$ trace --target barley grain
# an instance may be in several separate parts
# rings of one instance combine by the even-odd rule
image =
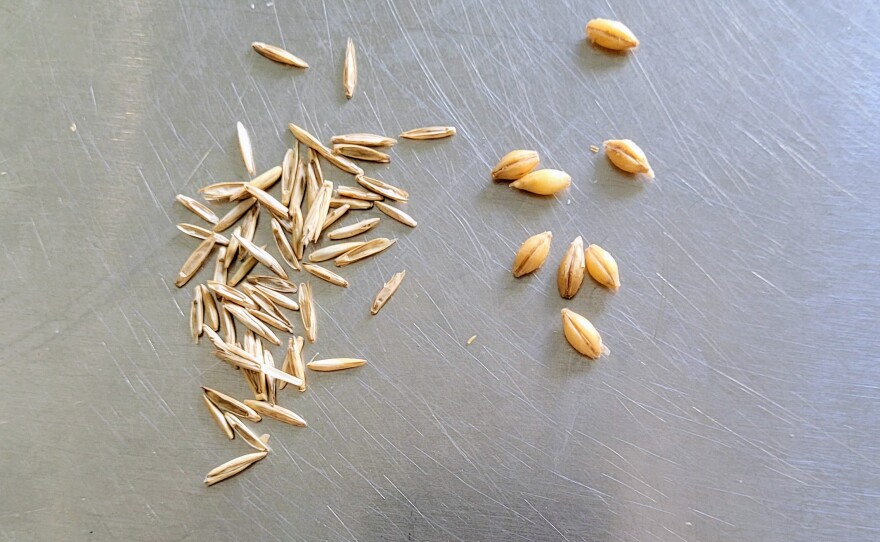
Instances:
[[[620,282],[618,266],[616,261],[609,252],[597,245],[592,244],[586,250],[585,255],[586,267],[591,277],[597,282],[614,291],[618,290],[620,286]]]
[[[518,179],[529,173],[536,168],[540,161],[538,153],[532,150],[514,150],[505,155],[491,171],[492,179],[496,181],[513,181]]]
[[[562,171],[553,169],[541,169],[530,173],[511,183],[510,187],[540,195],[553,195],[569,187],[571,183],[571,177],[566,173]]]
[[[639,45],[639,41],[631,30],[621,22],[612,20],[597,18],[589,21],[585,29],[587,37],[589,41],[605,48],[618,51],[623,51],[631,49]]]
[[[636,144],[632,141],[627,139],[619,140],[608,140],[603,143],[606,154],[610,161],[617,167],[625,172],[637,174],[641,173],[652,179],[656,176],[650,166],[643,150]]]
[[[583,243],[582,237],[578,236],[569,246],[559,266],[557,273],[557,284],[560,295],[565,299],[571,299],[577,294],[583,282],[585,271],[585,263]]]
[[[547,231],[528,238],[520,247],[515,257],[513,267],[513,276],[519,277],[535,271],[541,267],[546,259],[550,249],[552,240],[552,233]]]
[[[567,340],[572,347],[581,354],[592,359],[597,359],[603,354],[609,354],[608,350],[603,344],[599,334],[591,322],[582,316],[566,308],[561,310],[564,334]]]

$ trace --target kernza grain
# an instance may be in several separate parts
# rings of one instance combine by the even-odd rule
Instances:
[[[515,256],[513,267],[513,276],[519,277],[535,271],[541,267],[549,254],[552,240],[552,232],[546,230],[545,232],[529,237],[520,247]]]

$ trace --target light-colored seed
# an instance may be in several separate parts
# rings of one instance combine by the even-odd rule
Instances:
[[[598,18],[590,20],[587,24],[585,29],[587,37],[589,41],[608,49],[619,51],[624,51],[639,46],[639,41],[631,30],[621,22],[607,19]]]
[[[473,335],[468,339],[466,344],[469,346],[470,345],[477,339],[477,335]]]
[[[248,296],[235,288],[219,282],[212,281],[207,281],[208,288],[224,300],[243,307],[256,309],[258,307],[254,301]]]
[[[239,235],[233,234],[235,238],[237,238],[241,247],[252,255],[261,263],[282,278],[288,279],[288,275],[278,261],[265,250],[252,242]]]
[[[302,259],[304,246],[303,239],[303,232],[304,222],[300,207],[294,207],[292,214],[292,222],[291,243],[293,247],[295,255],[298,261]]]
[[[345,197],[363,200],[366,201],[381,201],[385,198],[377,193],[358,187],[339,186],[336,190],[336,197]]]
[[[346,242],[327,246],[317,250],[313,250],[309,255],[309,262],[321,262],[335,258],[347,252],[364,244],[362,241],[356,241],[354,242]]]
[[[328,235],[329,239],[334,240],[349,238],[363,233],[370,230],[380,222],[380,218],[376,217],[366,219],[346,227],[342,227],[332,231]]]
[[[301,209],[306,187],[306,171],[307,165],[305,160],[299,155],[299,143],[295,141],[294,146],[296,150],[296,163],[293,175],[291,196],[289,204],[289,215],[293,218],[294,209]]]
[[[305,427],[308,425],[305,419],[291,411],[283,407],[276,405],[272,405],[266,402],[251,400],[245,400],[246,404],[265,417],[271,418],[296,426]]]
[[[242,220],[241,227],[239,234],[241,237],[249,241],[253,241],[256,231],[257,225],[259,221],[261,206],[259,202],[247,212]],[[240,250],[238,256],[239,260],[243,260],[247,255],[246,251]]]
[[[348,205],[351,210],[366,210],[372,208],[374,202],[345,197],[332,197],[329,201],[329,208],[338,208],[344,205]]]
[[[279,47],[260,42],[253,42],[252,46],[258,53],[267,58],[276,62],[300,68],[308,68],[309,66],[305,61],[289,52]]]
[[[200,188],[199,191],[206,200],[217,202],[225,202],[230,201],[232,197],[240,193],[246,183],[241,181],[233,182],[221,182]]]
[[[386,203],[376,201],[375,205],[379,210],[388,216],[401,223],[410,227],[414,228],[417,226],[417,222],[409,215],[403,211]]]
[[[334,260],[335,266],[340,267],[346,266],[381,252],[393,245],[397,239],[380,238],[376,238],[366,242],[362,245],[349,251],[338,257]]]
[[[227,249],[224,255],[223,263],[224,267],[228,269],[235,260],[239,249],[239,244],[238,240],[234,237],[232,237],[229,242]],[[237,225],[233,232],[235,234],[241,234],[241,227]]]
[[[359,145],[369,147],[391,147],[396,143],[396,139],[380,135],[368,133],[354,133],[350,134],[345,134],[331,137],[331,144],[348,144]]]
[[[216,258],[213,276],[213,280],[225,284],[227,280],[227,269],[224,263],[227,247],[223,246],[219,246]]]
[[[192,341],[197,344],[202,333],[203,319],[203,304],[201,292],[201,288],[197,287],[194,292],[194,295],[191,303],[190,318],[190,328]]]
[[[354,93],[357,82],[357,67],[355,46],[353,41],[350,37],[347,43],[343,74],[343,85],[346,97],[350,100]]]
[[[359,367],[364,365],[368,362],[364,359],[346,358],[330,358],[332,359],[315,360],[310,362],[306,365],[310,370],[322,372],[328,372],[342,370]]]
[[[232,275],[232,276],[228,278],[227,283],[230,286],[235,287],[243,280],[244,280],[253,268],[259,263],[256,257],[249,255],[238,267]]]
[[[306,375],[305,366],[302,357],[302,352],[304,345],[304,341],[303,337],[297,336],[293,342],[293,348],[291,364],[294,376],[300,378],[303,382],[298,388],[300,392],[304,392],[306,389]]]
[[[227,229],[233,225],[257,203],[256,198],[251,197],[240,202],[223,217],[219,221],[212,229],[216,232],[221,232]]]
[[[175,283],[177,287],[182,287],[197,273],[209,256],[216,243],[213,236],[202,241],[188,257],[179,270]]]
[[[233,304],[228,304],[224,307],[240,322],[255,333],[268,340],[276,345],[280,345],[280,341],[274,333],[256,317],[252,313],[255,309],[249,309]]]
[[[510,187],[540,195],[553,195],[569,187],[571,183],[571,176],[562,171],[551,169],[541,169],[530,173],[511,183]]]
[[[599,358],[602,354],[606,354],[610,353],[607,348],[603,345],[602,340],[598,332],[590,321],[584,317],[566,308],[561,310],[564,335],[571,346],[581,354],[590,358],[595,359]]]
[[[332,284],[346,288],[350,285],[347,280],[339,275],[323,267],[313,264],[304,263],[303,266],[306,271],[315,276]]]
[[[336,222],[350,210],[350,205],[346,204],[329,211],[325,220],[322,227],[322,231],[326,230],[330,226]],[[329,200],[328,202],[328,209],[329,207]]]
[[[280,318],[272,313],[259,310],[250,309],[248,311],[250,315],[264,323],[280,331],[291,333],[293,332],[293,328],[285,316]],[[271,338],[273,336],[268,328],[265,329],[269,332],[265,334],[260,333],[261,336],[265,336],[269,340],[274,343]],[[280,345],[280,341],[276,344]]]
[[[320,188],[323,184],[318,182],[318,176],[316,173],[316,167],[317,162],[311,162],[306,166],[305,173],[305,192],[304,199],[307,211],[311,208]],[[310,155],[314,154],[313,151],[309,150]]]
[[[348,173],[355,175],[362,175],[364,170],[346,158],[334,155],[331,150],[324,145],[315,137],[301,128],[291,123],[287,126],[291,132],[299,141],[319,154],[336,167]]]
[[[223,416],[229,427],[245,442],[253,448],[262,452],[270,451],[267,445],[248,427],[236,416],[230,413],[223,414]]]
[[[219,233],[213,232],[212,230],[191,224],[185,223],[181,223],[176,225],[180,231],[192,237],[203,240],[209,237],[213,236],[217,245],[224,246],[228,245],[229,241],[226,237]]]
[[[456,131],[455,127],[434,126],[409,130],[400,134],[400,137],[415,140],[425,140],[445,138],[455,135]]]
[[[248,282],[255,285],[278,292],[291,293],[295,293],[297,290],[297,286],[288,280],[282,279],[278,277],[265,275],[257,275],[248,277]]]
[[[591,277],[599,283],[615,292],[620,288],[620,282],[618,266],[616,261],[609,252],[597,245],[591,243],[585,253],[586,268]]]
[[[529,173],[537,167],[540,161],[538,153],[532,150],[514,150],[505,155],[491,171],[491,176],[494,181],[513,181],[518,179]]]
[[[325,180],[323,186],[315,198],[306,216],[303,227],[303,242],[306,244],[317,241],[320,236],[324,222],[329,211],[329,205],[332,194],[333,187],[333,183]]]
[[[358,160],[382,163],[388,163],[391,159],[387,153],[382,152],[370,147],[348,144],[335,144],[332,150],[334,154],[341,155]]]
[[[236,330],[234,325],[234,321],[230,313],[220,304],[219,311],[221,322],[221,329],[223,332],[223,340],[227,343],[234,343],[236,339]]]
[[[289,206],[292,193],[293,183],[296,165],[296,158],[294,149],[290,148],[285,153],[281,166],[282,170],[281,179],[281,203],[285,206]],[[293,146],[298,148],[298,144]]]
[[[608,140],[603,143],[606,154],[611,162],[617,167],[625,172],[637,174],[642,173],[653,179],[655,176],[653,171],[649,164],[645,154],[639,146],[629,139],[623,139],[619,140]]]
[[[268,447],[268,443],[270,438],[270,435],[268,434],[264,434],[260,435],[259,439]]]
[[[314,343],[317,338],[317,324],[315,310],[312,293],[311,283],[300,283],[299,294],[298,292],[301,318],[309,342]]]
[[[284,261],[293,269],[297,271],[301,270],[300,264],[296,258],[294,251],[279,221],[273,218],[271,222],[271,227],[276,246]]]
[[[569,246],[559,266],[557,273],[557,280],[558,290],[561,296],[565,299],[571,299],[577,294],[583,282],[585,271],[585,263],[583,243],[582,237],[578,236]]]
[[[240,456],[221,465],[211,470],[206,476],[204,483],[208,486],[213,485],[236,475],[245,470],[257,462],[265,458],[268,452],[265,451],[261,452],[257,452]]]
[[[268,376],[274,379],[279,380],[293,386],[298,387],[302,385],[303,383],[302,379],[278,369],[273,366],[266,365],[262,367],[263,372]]]
[[[598,153],[600,149],[598,146],[594,145],[590,145],[590,150],[594,153]]]
[[[256,286],[249,283],[243,283],[241,286],[241,290],[245,292],[260,308],[256,310],[261,310],[282,320],[286,319],[271,299],[263,293],[263,291]]]
[[[232,413],[238,417],[247,419],[253,422],[258,422],[262,419],[257,412],[244,403],[228,395],[213,389],[202,386],[202,388],[205,394],[214,405],[221,410]]]
[[[240,152],[247,171],[251,177],[256,176],[256,171],[251,140],[248,131],[241,122],[237,122],[236,126]]]
[[[219,220],[216,214],[208,207],[202,203],[194,199],[184,195],[178,194],[175,199],[182,204],[186,208],[204,220],[212,224],[216,224]]]
[[[256,287],[260,292],[263,295],[272,301],[276,305],[285,308],[289,310],[298,311],[299,307],[298,302],[289,298],[278,291],[272,289],[261,284],[257,284]]]
[[[409,195],[407,191],[379,180],[362,175],[356,177],[356,181],[362,186],[373,192],[392,200],[399,201],[408,201]]]
[[[513,276],[519,277],[535,271],[541,267],[549,254],[552,240],[552,234],[549,230],[544,232],[530,237],[521,245],[515,257],[513,267]]]
[[[256,187],[250,185],[246,185],[246,190],[261,203],[266,206],[271,213],[276,216],[284,219],[288,218],[288,207],[266,192]]]
[[[212,329],[216,331],[219,330],[220,321],[219,320],[219,315],[215,299],[206,285],[200,285],[199,287],[201,294],[202,302],[204,309],[204,322]]]
[[[241,356],[238,354],[230,350],[215,349],[213,353],[217,358],[231,365],[232,367],[246,370],[243,372],[259,370],[259,364]]]
[[[405,270],[394,274],[383,286],[377,294],[372,304],[370,311],[372,315],[376,315],[384,306],[397,290],[405,277]]]
[[[235,435],[232,428],[226,419],[224,414],[213,404],[207,396],[203,394],[202,396],[204,403],[212,418],[218,426],[230,440],[234,439]]]
[[[243,185],[241,189],[230,197],[231,200],[239,200],[248,197],[249,195],[246,189],[247,186],[252,186],[262,190],[267,191],[277,182],[280,180],[282,173],[282,167],[279,165],[271,168],[262,173]]]

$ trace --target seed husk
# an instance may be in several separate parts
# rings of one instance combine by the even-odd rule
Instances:
[[[282,173],[282,167],[279,165],[271,168],[253,178],[253,180],[243,184],[240,190],[231,196],[230,200],[239,200],[248,197],[247,186],[252,186],[265,191],[269,190],[281,177]]]
[[[289,52],[279,47],[260,42],[253,42],[252,46],[258,53],[267,58],[276,62],[283,64],[300,68],[308,68],[309,66],[305,61]]]
[[[370,230],[380,222],[380,218],[376,217],[366,219],[346,227],[342,227],[332,231],[328,235],[329,239],[334,240],[346,239],[363,233]]]
[[[397,290],[405,276],[405,270],[394,274],[383,286],[377,294],[372,304],[370,311],[372,315],[376,315],[384,306]]]
[[[271,222],[271,229],[279,252],[286,263],[293,269],[297,271],[302,270],[293,250],[280,223],[277,219],[273,218]]]
[[[313,150],[322,156],[333,165],[341,170],[354,175],[362,175],[364,170],[346,158],[339,156],[333,154],[331,150],[324,145],[315,137],[301,128],[291,123],[287,126],[291,132],[300,142]]]
[[[351,99],[354,93],[357,82],[357,67],[355,46],[352,39],[348,38],[345,57],[343,75],[343,83],[345,94],[348,99]]]
[[[331,144],[348,144],[359,145],[369,147],[391,147],[396,143],[396,139],[380,135],[368,133],[354,133],[350,134],[345,134],[331,137]]]
[[[282,279],[278,277],[265,275],[257,275],[248,277],[248,282],[265,289],[269,289],[277,292],[294,293],[297,291],[297,286],[288,280]]]
[[[216,214],[208,207],[202,203],[194,199],[184,195],[178,194],[175,199],[182,204],[186,208],[204,220],[212,224],[216,224],[219,220]]]
[[[553,169],[541,169],[527,174],[519,179],[511,183],[510,187],[526,191],[540,195],[553,195],[569,187],[571,183],[571,176],[562,171]]]
[[[216,243],[213,236],[202,241],[188,257],[182,265],[175,282],[177,287],[182,287],[197,273],[209,256]]]
[[[592,359],[597,359],[603,354],[609,354],[608,350],[603,344],[599,334],[591,322],[584,317],[566,308],[561,310],[564,334],[567,340],[572,347],[581,354]]]
[[[221,411],[209,400],[207,396],[203,394],[202,397],[205,404],[212,418],[218,426],[230,440],[234,439],[235,435],[232,428]]]
[[[476,341],[477,337],[477,335],[473,335],[467,340],[466,344],[469,346],[474,342]]]
[[[338,186],[336,190],[337,197],[345,197],[363,200],[366,201],[381,201],[385,198],[381,195],[372,191],[365,190],[359,187]]]
[[[268,455],[267,451],[257,452],[240,456],[225,463],[211,470],[205,477],[204,482],[207,486],[213,485],[236,475],[245,470]]]
[[[557,284],[560,295],[565,299],[571,299],[577,294],[583,282],[585,271],[585,262],[582,236],[578,236],[569,246],[559,266],[557,274]]]
[[[213,353],[217,358],[229,364],[234,368],[243,369],[246,374],[249,371],[258,371],[260,365],[230,350],[215,349]]]
[[[322,227],[322,231],[326,230],[329,226],[336,222],[350,210],[350,205],[345,204],[341,206],[334,209],[328,213]],[[329,208],[329,201],[328,206]]]
[[[455,135],[456,131],[455,127],[434,126],[409,130],[400,134],[400,137],[415,140],[425,140],[445,138]]]
[[[249,309],[233,304],[228,304],[224,307],[240,322],[255,333],[268,340],[276,345],[280,345],[280,341],[274,333],[255,316],[251,313],[257,309]]]
[[[233,182],[220,182],[200,188],[199,191],[206,200],[217,202],[225,202],[230,201],[232,197],[240,193],[246,183],[241,181]]]
[[[220,321],[219,320],[219,315],[215,299],[206,285],[199,285],[204,311],[204,321],[209,327],[215,331],[219,330]]]
[[[234,343],[236,339],[236,331],[233,319],[230,313],[226,311],[222,303],[218,306],[218,310],[221,321],[221,329],[223,333],[223,340],[227,343]]]
[[[299,143],[295,141],[294,146],[296,150],[296,163],[293,175],[291,196],[289,204],[289,214],[292,218],[295,209],[301,208],[306,186],[306,171],[307,165],[305,160],[299,155]]]
[[[397,239],[380,238],[376,238],[366,242],[362,245],[347,252],[338,257],[334,260],[335,266],[342,267],[356,262],[376,254],[385,250],[394,244]]]
[[[216,258],[213,276],[213,280],[225,284],[227,280],[227,269],[224,263],[227,247],[223,246],[219,246]]]
[[[618,266],[615,259],[605,250],[596,244],[590,244],[585,253],[586,268],[591,277],[597,282],[606,287],[614,291],[618,290],[620,286],[620,282]]]
[[[236,126],[240,151],[246,169],[251,177],[256,176],[256,171],[251,140],[248,131],[241,122],[237,122]]]
[[[292,222],[291,243],[293,247],[295,255],[298,261],[302,259],[304,246],[303,239],[303,231],[304,223],[302,214],[299,207],[294,207],[292,214]]]
[[[263,372],[269,377],[286,383],[296,387],[302,386],[303,382],[300,378],[280,370],[271,365],[264,365],[262,368]]]
[[[257,225],[259,221],[261,206],[259,202],[253,206],[243,218],[240,227],[239,235],[243,238],[249,241],[253,241],[256,231]],[[243,250],[239,250],[237,259],[242,260],[247,257],[247,252]]]
[[[617,167],[625,172],[637,174],[642,173],[653,179],[655,175],[647,160],[646,156],[642,149],[632,141],[627,139],[619,140],[607,140],[603,144],[606,154],[611,162]]]
[[[304,328],[309,342],[314,343],[317,337],[317,324],[313,301],[311,283],[300,283],[299,291],[298,295],[299,297],[300,313]]]
[[[624,51],[639,46],[639,41],[631,30],[621,22],[607,19],[597,18],[589,21],[586,26],[585,31],[589,41],[605,48],[618,51]]]
[[[305,366],[302,357],[302,352],[304,344],[304,341],[303,337],[297,336],[292,342],[292,351],[290,351],[291,357],[289,366],[296,377],[300,378],[304,382],[298,388],[300,392],[304,392],[306,389],[306,377]]]
[[[261,294],[269,299],[276,305],[285,308],[289,310],[298,311],[299,307],[298,302],[289,298],[278,291],[269,288],[260,284],[254,285]]]
[[[282,170],[281,179],[281,203],[285,206],[289,206],[292,193],[297,157],[294,148],[299,149],[297,144],[293,148],[289,148],[285,153],[281,166]]]
[[[278,200],[266,192],[252,185],[246,185],[246,190],[262,204],[266,206],[271,213],[276,216],[284,219],[288,218],[288,207],[284,205]]]
[[[252,371],[259,371],[259,364],[256,357],[252,354],[233,343],[222,340],[218,334],[205,325],[202,329],[216,348],[214,354],[222,360],[236,367]],[[233,335],[232,340],[236,339]]]
[[[252,269],[259,263],[256,257],[249,255],[238,267],[235,271],[232,276],[228,278],[227,283],[229,286],[236,287],[241,281],[245,279]]]
[[[305,419],[291,411],[283,407],[276,405],[272,405],[266,402],[253,400],[245,400],[245,404],[249,406],[254,410],[266,417],[271,418],[296,426],[305,427],[308,425]]]
[[[315,276],[332,284],[346,288],[350,285],[347,280],[339,275],[323,267],[314,264],[304,263],[303,266],[306,271]]]
[[[335,258],[347,252],[364,244],[362,241],[356,241],[354,242],[346,242],[327,246],[317,250],[313,250],[309,255],[309,262],[321,262]]]
[[[223,216],[213,228],[213,231],[217,232],[221,232],[227,229],[237,222],[242,216],[250,210],[257,202],[256,198],[251,197],[244,200],[239,203]]]
[[[513,267],[513,273],[514,277],[520,277],[526,274],[534,272],[542,266],[546,259],[550,250],[552,239],[552,234],[549,230],[545,232],[529,237],[520,247],[515,257]]]
[[[197,344],[202,333],[203,319],[203,304],[200,287],[197,287],[194,292],[193,299],[191,303],[190,318],[190,326],[192,341]]]
[[[362,186],[373,192],[392,200],[399,201],[408,201],[409,195],[407,191],[376,179],[361,175],[356,177],[356,181]]]
[[[289,321],[282,314],[281,317],[277,316],[273,313],[262,310],[246,309],[250,315],[264,323],[281,331],[290,333],[293,332],[293,328]],[[264,336],[269,340],[274,343],[271,339],[271,331],[267,328],[268,334],[258,333],[262,336]],[[276,344],[280,345],[280,341]]]
[[[210,280],[206,282],[207,287],[221,298],[236,305],[248,308],[258,308],[257,304],[248,296],[235,288],[222,283],[220,283]]]
[[[306,365],[310,370],[322,372],[328,372],[342,370],[359,367],[364,365],[368,362],[364,359],[346,358],[330,358],[332,359],[315,360],[310,362]]]
[[[228,269],[235,260],[239,249],[239,243],[237,239],[233,236],[230,241],[224,254],[223,263],[224,267]],[[233,231],[234,234],[241,234],[241,227],[237,226]]]
[[[491,171],[491,176],[494,181],[513,181],[518,179],[529,173],[537,167],[540,161],[538,153],[532,150],[515,150],[506,154]]]
[[[379,210],[388,216],[401,223],[410,227],[414,228],[417,226],[417,222],[409,215],[403,211],[386,203],[376,201],[375,205]]]
[[[234,432],[240,436],[242,440],[255,449],[262,452],[270,451],[267,445],[249,428],[237,417],[233,414],[227,413],[222,415],[223,416],[228,425]]]
[[[274,257],[262,248],[250,241],[239,235],[233,234],[235,238],[237,238],[242,248],[243,248],[257,259],[261,263],[282,278],[287,279],[288,276],[282,267]]]
[[[336,196],[329,199],[329,208],[338,208],[344,205],[348,205],[351,210],[366,210],[372,208],[374,202],[345,197],[340,197]]]
[[[312,242],[316,242],[320,236],[324,222],[329,211],[329,202],[332,195],[333,183],[329,181],[324,181],[323,187],[317,195],[306,216],[303,227],[303,240],[304,246]]]
[[[253,409],[248,406],[244,403],[228,395],[213,389],[202,386],[204,393],[216,407],[224,411],[229,412],[241,418],[245,418],[253,422],[257,422],[261,421],[260,415]]]
[[[221,234],[205,228],[191,224],[185,223],[181,223],[176,225],[180,231],[192,237],[203,240],[209,237],[213,237],[217,245],[224,246],[228,245],[229,241],[226,237]]]
[[[373,148],[364,146],[349,144],[335,144],[332,150],[334,154],[341,155],[358,160],[382,163],[387,163],[391,160],[388,154],[377,150]]]

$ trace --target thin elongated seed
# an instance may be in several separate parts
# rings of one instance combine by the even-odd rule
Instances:
[[[578,293],[583,281],[586,267],[584,255],[583,241],[581,236],[578,236],[569,246],[559,266],[557,273],[557,284],[560,295],[565,299],[571,299]]]
[[[236,331],[233,319],[231,315],[224,307],[222,303],[218,306],[221,322],[221,329],[223,333],[223,340],[227,343],[234,343],[236,339]]]
[[[202,241],[188,257],[183,264],[177,276],[175,283],[177,287],[182,287],[197,273],[209,256],[216,243],[213,236]]]
[[[349,251],[335,259],[334,262],[337,267],[342,267],[356,262],[376,254],[385,250],[394,244],[397,239],[380,238],[376,238],[366,242],[362,245]]]
[[[238,240],[234,237],[232,237],[225,253],[223,263],[224,267],[228,269],[235,260],[239,249],[239,244]],[[235,234],[241,234],[241,227],[237,225],[233,232]]]
[[[313,243],[318,241],[323,230],[323,225],[325,222],[330,210],[329,204],[333,191],[333,182],[326,180],[324,182],[320,203],[319,214],[317,215],[311,240]]]
[[[364,170],[346,158],[334,155],[331,150],[324,145],[315,137],[301,128],[291,123],[288,127],[292,134],[302,143],[322,156],[333,165],[341,170],[354,175],[362,175]]]
[[[293,412],[283,407],[276,405],[272,405],[263,401],[245,400],[246,404],[265,417],[271,418],[296,426],[305,427],[308,425],[305,419]]]
[[[214,232],[221,232],[227,229],[237,222],[257,201],[256,198],[251,197],[242,201],[239,203],[223,216],[213,228]]]
[[[228,278],[227,283],[229,286],[236,287],[241,281],[245,279],[252,269],[259,263],[256,257],[252,255],[248,255],[248,257],[240,264],[231,277]]]
[[[217,202],[226,202],[231,200],[233,196],[240,193],[246,183],[242,181],[236,181],[232,182],[220,182],[200,188],[199,191],[206,200]]]
[[[269,447],[249,428],[236,416],[230,413],[223,414],[223,416],[229,427],[234,430],[234,434],[238,434],[241,439],[253,448],[261,452],[270,451]]]
[[[204,403],[212,418],[218,426],[230,440],[234,439],[235,435],[223,412],[220,411],[210,400],[204,393],[202,396]]]
[[[354,43],[352,39],[348,37],[343,74],[343,86],[347,98],[351,99],[354,93],[357,82],[357,71],[356,52]]]
[[[252,309],[247,310],[249,314],[258,320],[281,331],[290,333],[293,332],[293,328],[289,323],[285,323],[284,319],[278,317],[268,312]],[[271,339],[272,333],[269,328],[265,328],[268,333],[264,334],[259,332],[260,335],[265,337],[272,342],[276,343]],[[280,345],[280,341],[276,344]]]
[[[194,292],[194,295],[191,303],[190,318],[190,328],[192,341],[197,344],[202,333],[203,319],[203,304],[201,292],[201,288],[197,287]]]
[[[269,351],[265,349],[264,354],[265,362],[263,366],[263,370],[262,375],[265,380],[266,392],[267,397],[266,401],[273,405],[277,404],[277,387],[278,381],[272,376],[265,371],[268,370],[276,370],[275,367],[274,359]]]
[[[581,354],[592,359],[598,359],[601,355],[611,353],[603,344],[601,337],[598,332],[590,321],[584,317],[566,308],[561,310],[564,334],[567,340],[572,347]]]
[[[529,237],[520,247],[515,256],[513,267],[513,273],[514,277],[520,277],[526,274],[534,272],[541,267],[546,259],[550,249],[552,240],[552,232],[548,231]]]
[[[621,22],[607,19],[596,18],[589,21],[585,29],[587,37],[589,41],[608,49],[619,51],[623,51],[639,46],[639,41],[631,30]]]
[[[301,208],[306,188],[306,173],[307,165],[304,159],[299,153],[299,143],[295,141],[294,146],[296,150],[296,165],[293,175],[291,199],[289,205],[289,215],[293,218],[294,210]]]
[[[256,358],[249,352],[233,343],[227,342],[220,338],[218,334],[204,324],[203,329],[205,334],[215,346],[217,350],[215,356],[219,351],[232,357],[227,357],[217,356],[237,367],[252,370],[259,370],[259,364]],[[236,339],[233,335],[232,340]]]
[[[328,213],[322,227],[322,232],[328,228],[337,221],[349,211],[350,205],[345,204],[341,206],[334,209]],[[329,200],[328,202],[328,208],[329,206]]]
[[[313,250],[309,255],[309,262],[320,262],[333,259],[353,249],[363,245],[364,241],[356,241],[354,242],[346,242],[327,246],[317,250]]]
[[[240,232],[238,234],[243,238],[249,241],[253,241],[256,231],[257,225],[259,221],[261,206],[259,202],[252,207],[242,220]],[[248,255],[246,251],[239,249],[238,256],[238,260],[244,260]]]
[[[217,216],[210,208],[198,201],[182,194],[178,194],[175,199],[182,204],[186,208],[204,220],[212,224],[216,224],[219,220]]]
[[[252,186],[265,191],[269,190],[281,177],[282,173],[282,167],[279,165],[269,169],[257,176],[252,180],[244,184],[240,190],[231,196],[230,200],[238,200],[248,197],[247,186]]]
[[[368,201],[345,197],[332,197],[329,201],[329,208],[337,208],[347,204],[351,210],[366,210],[372,208],[374,202]]]
[[[342,227],[332,231],[328,235],[329,239],[334,240],[349,238],[363,233],[370,230],[380,222],[380,218],[376,217],[366,219],[346,227]]]
[[[370,311],[372,315],[376,315],[384,306],[397,290],[405,277],[405,270],[394,274],[383,286],[377,294],[372,304]]]
[[[294,207],[292,215],[292,223],[291,242],[297,260],[302,260],[304,245],[303,238],[303,233],[304,223],[303,216],[299,207]]]
[[[473,335],[468,339],[466,343],[468,346],[472,344],[477,338],[477,335]]]
[[[226,310],[230,311],[235,318],[244,325],[255,333],[268,340],[276,345],[280,345],[280,341],[274,333],[255,316],[251,311],[256,309],[249,310],[237,305],[231,304],[226,305]]]
[[[400,137],[415,140],[423,140],[438,139],[448,137],[455,135],[456,131],[455,127],[434,126],[409,130],[400,134]]]
[[[265,250],[252,242],[239,235],[234,234],[234,237],[238,239],[240,245],[261,263],[282,278],[287,279],[288,275],[275,258]]]
[[[391,161],[390,155],[370,147],[350,144],[335,144],[332,150],[336,155],[340,155],[359,160],[381,163],[387,163]]]
[[[205,394],[216,407],[224,411],[229,412],[241,418],[245,418],[253,422],[257,422],[261,421],[260,415],[253,409],[244,403],[228,395],[213,389],[203,386],[202,388]]]
[[[239,120],[236,125],[239,146],[242,158],[247,171],[252,178],[256,174],[256,170],[254,160],[252,143],[248,131]]]
[[[291,196],[296,165],[296,160],[294,148],[289,148],[285,153],[281,166],[282,170],[281,181],[281,203],[285,206],[289,206]],[[298,148],[298,144],[293,146]]]
[[[259,288],[249,283],[244,283],[241,287],[243,291],[245,291],[249,297],[255,301],[260,308],[259,309],[283,321],[287,321],[287,325],[284,327],[290,327],[290,323],[280,311],[273,301],[266,296]]]
[[[216,258],[213,276],[213,280],[225,284],[227,280],[227,269],[224,263],[227,247],[223,246],[219,246]]]
[[[276,305],[290,310],[299,311],[299,306],[298,302],[284,295],[280,292],[272,289],[261,284],[256,284],[255,286],[263,295],[269,299]]]
[[[261,42],[253,42],[252,46],[256,52],[265,57],[276,62],[283,64],[300,68],[308,68],[309,66],[305,61],[282,48]]]
[[[213,485],[236,475],[245,470],[257,462],[265,458],[268,452],[264,451],[240,456],[221,465],[211,470],[206,476],[204,483],[208,486]]]
[[[288,216],[288,207],[272,196],[268,193],[254,186],[246,185],[246,190],[261,203],[266,206],[269,211],[275,216],[286,219]]]
[[[298,295],[299,297],[300,313],[304,328],[309,342],[314,343],[317,338],[317,325],[315,311],[312,294],[311,283],[300,283],[299,291]]]
[[[382,212],[388,216],[401,223],[410,227],[414,228],[417,226],[417,222],[409,215],[403,211],[397,208],[383,202],[375,202],[376,207]]]
[[[337,197],[345,197],[368,201],[381,201],[385,198],[383,196],[375,192],[363,189],[359,187],[338,186],[336,190]]]
[[[369,147],[391,147],[396,143],[396,139],[380,135],[368,133],[354,133],[334,136],[331,139],[331,144],[348,144],[359,145]]]
[[[288,280],[282,279],[278,277],[265,275],[257,275],[248,277],[248,282],[255,285],[278,292],[291,293],[295,293],[297,290],[297,286]]]
[[[356,177],[356,181],[362,186],[389,199],[397,201],[408,201],[409,195],[407,191],[384,182],[380,180],[361,175]]]
[[[207,287],[221,298],[239,306],[250,308],[258,308],[257,304],[245,294],[228,285],[209,280],[207,283]]]
[[[203,240],[209,237],[213,237],[217,245],[225,246],[228,245],[229,241],[226,237],[221,234],[205,228],[191,224],[185,223],[181,223],[176,225],[180,231],[192,237]]]
[[[339,275],[323,267],[314,264],[304,263],[303,266],[306,271],[315,276],[332,284],[346,288],[350,285],[347,280]]]
[[[310,370],[324,372],[336,371],[358,367],[365,365],[367,361],[363,359],[347,358],[334,358],[330,359],[316,360],[307,363],[307,366]]]
[[[215,349],[213,353],[217,358],[229,364],[235,368],[244,369],[247,371],[252,371],[259,370],[259,366],[258,364],[235,353],[230,350]]]
[[[215,299],[209,289],[204,285],[199,285],[204,311],[204,321],[209,327],[215,331],[219,330],[220,323],[219,319],[219,315]]]
[[[292,367],[294,376],[295,376],[301,379],[303,383],[298,388],[300,392],[304,392],[306,389],[306,375],[304,363],[302,357],[302,352],[304,345],[304,341],[303,337],[297,336],[293,343],[293,354],[291,367]]]
[[[283,228],[277,219],[273,218],[271,222],[271,227],[276,246],[284,261],[293,269],[297,271],[301,270],[300,264],[296,258],[294,251],[288,240]]]
[[[316,161],[310,161],[305,168],[305,192],[304,199],[306,206],[306,214],[311,207],[323,183],[318,181],[319,174],[316,172],[321,170]],[[310,157],[317,156],[311,149],[309,152]]]
[[[264,365],[262,369],[265,374],[273,378],[284,382],[293,386],[298,387],[302,385],[303,381],[299,378],[278,369],[273,366]]]
[[[289,374],[293,374],[292,364],[292,360],[294,344],[294,339],[289,337],[287,347],[281,369]],[[287,383],[283,380],[278,383],[277,386],[279,390],[283,390],[286,387]]]

